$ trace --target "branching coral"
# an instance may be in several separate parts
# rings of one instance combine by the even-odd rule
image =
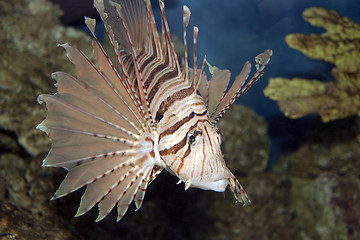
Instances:
[[[289,46],[300,51],[309,58],[316,59],[320,59],[334,64],[336,66],[332,70],[334,81],[329,83],[311,80],[296,78],[292,79],[280,78],[273,78],[269,80],[269,84],[264,91],[264,94],[274,100],[278,101],[278,105],[285,115],[291,118],[297,118],[309,114],[319,114],[324,122],[326,122],[356,114],[360,115],[360,30],[360,25],[346,17],[342,17],[334,11],[320,8],[308,8],[303,13],[303,18],[314,26],[323,27],[328,31],[320,35],[314,34],[307,35],[303,34],[291,34],[286,36],[286,41]]]

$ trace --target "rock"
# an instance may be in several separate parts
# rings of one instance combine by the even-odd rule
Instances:
[[[309,130],[305,139],[306,143],[301,146],[296,152],[290,153],[281,157],[278,162],[272,169],[278,173],[283,172],[291,173],[291,175],[295,177],[308,178],[317,177],[322,173],[328,171],[336,172],[338,175],[349,177],[360,176],[360,117],[352,117],[345,119],[335,121],[327,124],[315,123],[309,126]]]
[[[2,199],[0,199],[8,202],[16,207],[26,209],[34,214],[40,214],[43,216],[51,216],[52,212],[49,212],[49,200],[53,191],[55,190],[55,182],[52,176],[52,169],[45,170],[40,167],[41,159],[39,158],[24,158],[14,153],[0,154],[0,177],[4,179],[6,194],[2,195]]]
[[[332,172],[326,172],[313,179],[307,179],[272,173],[252,174],[242,181],[252,201],[251,205],[244,207],[235,204],[229,191],[224,197],[210,192],[205,193],[195,200],[196,207],[188,210],[185,219],[191,219],[187,222],[191,235],[191,239],[205,239],[222,240],[249,239],[268,240],[287,239],[302,240],[307,239],[326,240],[345,239],[354,240],[359,239],[360,213],[360,181],[357,177],[348,178],[342,177]]]
[[[360,180],[356,177],[343,177],[333,172],[324,172],[314,179],[292,178],[291,203],[290,208],[293,209],[295,218],[293,222],[298,231],[298,237],[294,239],[309,239],[328,240],[349,239],[354,240],[360,238],[359,225],[360,227]]]
[[[0,40],[3,44],[0,48],[1,57],[0,68],[0,128],[16,134],[18,142],[26,151],[32,155],[36,155],[49,149],[49,142],[46,136],[35,128],[46,115],[44,107],[37,104],[36,99],[40,93],[49,92],[55,92],[54,86],[55,82],[50,78],[50,74],[55,71],[59,71],[74,72],[74,66],[66,60],[65,51],[57,46],[59,43],[70,42],[82,49],[86,53],[90,53],[90,38],[82,32],[61,26],[59,19],[61,13],[60,9],[49,2],[45,0],[18,0],[12,1],[6,0],[0,2],[0,32],[1,30]]]
[[[244,207],[239,204],[235,204],[233,197],[229,192],[223,196],[210,192],[206,192],[195,202],[197,207],[188,212],[187,218],[190,219],[188,223],[191,235],[191,239],[228,240],[245,239],[269,240],[282,239],[290,239],[297,234],[295,227],[289,227],[292,221],[292,211],[288,207],[290,204],[290,199],[288,194],[291,189],[291,185],[288,179],[284,176],[266,173],[256,173],[250,175],[245,179],[240,179],[253,203]],[[197,219],[194,224],[193,219]]]
[[[0,214],[1,218],[0,223],[0,227],[1,239],[15,239],[30,240],[47,239],[62,240],[81,239],[79,235],[72,229],[67,226],[64,222],[60,225],[57,223],[55,223],[56,219],[53,219],[49,221],[45,221],[41,220],[41,216],[34,217],[34,215],[22,209],[20,209],[8,203],[0,202]]]

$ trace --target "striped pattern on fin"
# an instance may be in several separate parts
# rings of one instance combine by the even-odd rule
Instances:
[[[146,120],[150,123],[150,127],[154,129],[154,113],[150,112],[154,109],[150,107],[155,94],[164,83],[164,78],[168,79],[172,78],[185,79],[181,75],[180,67],[170,33],[165,13],[165,8],[163,0],[159,1],[161,16],[162,35],[163,41],[160,43],[159,37],[151,5],[150,0],[108,0],[103,2],[99,0],[95,0],[95,5],[99,12],[102,18],[118,56],[118,60],[123,78],[128,79],[134,86],[139,99],[141,99],[143,112],[145,113]]]
[[[230,107],[236,100],[236,99],[242,95],[261,77],[264,72],[264,69],[269,61],[272,55],[272,50],[267,50],[255,57],[256,67],[257,71],[249,81],[245,84],[251,70],[251,66],[250,62],[246,62],[241,72],[235,79],[231,87],[227,90],[228,83],[230,78],[230,72],[227,70],[221,70],[214,66],[208,65],[210,70],[212,77],[209,82],[204,77],[200,79],[198,94],[202,96],[204,100],[207,104],[209,114],[209,118],[211,122],[215,125],[216,123]]]
[[[190,9],[186,6],[184,4],[183,9],[183,34],[184,52],[184,56],[185,60],[184,65],[184,73],[185,79],[189,79],[188,76],[189,71],[188,60],[188,56],[187,39],[187,34],[186,30],[189,23],[191,14]]]
[[[142,1],[136,0],[107,0],[103,1],[104,6],[104,12],[108,16],[104,19],[106,24],[110,26],[114,34],[115,38],[119,44],[121,49],[126,50],[129,55],[135,53],[135,56],[147,45],[149,44],[148,39],[149,35],[148,26],[148,19],[147,8],[143,0]],[[133,48],[134,52],[131,52]],[[104,15],[102,13],[102,18]]]
[[[52,142],[52,147],[48,155],[43,162],[43,166],[52,167],[62,167],[68,170],[67,176],[61,184],[52,199],[62,197],[78,189],[86,186],[87,188],[83,196],[76,216],[81,216],[99,202],[99,215],[97,222],[104,218],[117,203],[118,207],[118,221],[124,215],[129,205],[135,198],[137,207],[140,207],[147,187],[152,177],[152,169],[156,166],[162,166],[161,160],[154,156],[154,145],[156,141],[149,132],[150,127],[138,97],[131,82],[117,71],[97,39],[94,35],[93,46],[97,64],[92,63],[81,51],[69,44],[62,44],[70,61],[75,64],[77,78],[62,72],[53,73],[52,77],[56,80],[57,92],[53,95],[40,95],[38,99],[39,103],[45,102],[48,110],[48,117],[37,127],[47,133]],[[92,33],[94,33],[95,20],[87,18],[86,23]]]
[[[170,60],[170,66],[176,68],[178,73],[180,73],[180,67],[175,49],[172,39],[166,16],[164,0],[159,0],[159,4],[161,13],[162,36],[163,36],[163,48],[167,53]],[[145,0],[148,2],[151,0]]]
[[[135,89],[137,93],[138,97],[141,101],[141,109],[143,110],[147,124],[149,122],[149,128],[153,129],[154,125],[147,95],[147,91],[144,86],[144,77],[139,65],[139,55],[145,52],[144,50],[149,49],[151,45],[149,40],[149,36],[147,8],[143,0],[119,0],[115,1],[109,0],[102,1],[96,0],[95,5],[103,21],[108,32],[118,58],[122,76],[134,85],[136,85]]]

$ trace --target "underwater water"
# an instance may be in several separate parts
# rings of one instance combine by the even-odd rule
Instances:
[[[220,68],[229,69],[232,74],[232,81],[240,71],[245,61],[250,61],[254,65],[254,57],[266,49],[273,49],[273,55],[269,67],[267,67],[263,76],[247,93],[239,98],[237,102],[246,105],[265,118],[269,126],[269,131],[272,141],[271,153],[268,168],[279,159],[281,153],[296,149],[300,144],[309,122],[313,120],[313,116],[309,116],[298,119],[290,119],[285,117],[278,107],[276,102],[271,100],[263,94],[263,90],[267,86],[269,77],[284,77],[288,78],[299,77],[324,81],[332,81],[331,70],[332,64],[322,61],[308,58],[298,51],[289,47],[285,41],[285,36],[292,33],[319,34],[325,32],[325,28],[312,26],[302,18],[303,10],[310,7],[319,7],[336,11],[342,16],[347,16],[356,22],[360,22],[360,17],[358,13],[360,9],[360,1],[315,1],[299,1],[271,0],[255,1],[247,0],[222,2],[218,0],[200,1],[179,1],[171,0],[166,3],[168,20],[172,33],[182,37],[182,6],[187,5],[192,13],[188,29],[188,36],[190,59],[192,65],[192,29],[195,25],[199,28],[198,47],[198,58],[200,63],[205,55],[208,62]],[[157,1],[152,1],[154,8],[155,15],[160,16]],[[87,32],[86,26],[80,23],[75,26]],[[98,35],[101,36],[104,32],[103,27],[98,27]]]
[[[273,49],[273,56],[269,65],[260,79],[247,93],[239,98],[237,102],[247,105],[265,118],[269,125],[269,129],[272,139],[272,152],[269,163],[275,162],[283,152],[297,147],[307,126],[307,122],[313,118],[306,118],[294,120],[290,120],[283,115],[275,102],[264,96],[263,91],[267,84],[270,77],[300,77],[325,81],[332,81],[331,71],[332,65],[323,61],[310,59],[303,55],[300,51],[290,48],[285,41],[285,36],[292,33],[317,34],[325,32],[324,28],[312,26],[302,18],[303,10],[310,7],[320,7],[337,11],[340,15],[349,17],[356,22],[360,22],[360,2],[351,0],[343,1],[333,0],[329,1],[323,0],[316,1],[306,0],[291,1],[281,0],[248,0],[226,1],[211,0],[207,1],[188,1],[182,1],[176,9],[167,10],[168,17],[172,31],[182,36],[182,26],[178,24],[182,18],[181,11],[182,4],[188,5],[192,12],[190,26],[199,26],[198,51],[201,60],[206,55],[208,61],[220,68],[225,68],[231,71],[233,78],[239,73],[245,61],[250,60],[254,65],[254,57],[259,53],[268,48]],[[189,34],[191,37],[191,29]]]
[[[67,61],[64,50],[55,46],[67,40],[88,53],[90,41],[84,33],[83,15],[97,17],[90,0],[78,1],[52,0],[63,5],[65,13],[60,24],[60,11],[45,0],[0,1],[0,30],[7,34],[1,34],[0,96],[0,236],[6,239],[130,239],[193,240],[202,239],[221,240],[225,239],[296,240],[360,239],[360,117],[355,115],[323,124],[319,116],[307,116],[297,119],[290,119],[281,112],[276,102],[265,96],[263,91],[269,85],[269,78],[283,77],[288,78],[299,77],[329,82],[334,79],[331,73],[334,65],[325,61],[310,59],[299,51],[289,47],[285,41],[285,36],[293,33],[320,34],[325,32],[324,28],[312,26],[302,18],[303,11],[311,6],[334,10],[341,16],[346,16],[360,24],[360,1],[350,0],[296,0],[165,0],[167,17],[172,33],[182,37],[182,5],[187,5],[192,13],[188,31],[189,54],[192,59],[192,26],[199,27],[198,48],[199,63],[205,56],[212,65],[230,70],[233,78],[238,74],[248,59],[254,66],[254,57],[266,49],[273,49],[273,56],[262,77],[237,102],[249,108],[237,105],[219,123],[223,136],[223,148],[226,162],[239,179],[252,201],[251,205],[243,207],[236,203],[229,191],[223,194],[191,188],[185,191],[184,184],[176,185],[177,179],[164,171],[149,187],[143,205],[138,212],[132,205],[121,221],[117,223],[115,210],[100,223],[94,222],[98,214],[97,206],[80,218],[74,218],[84,189],[79,190],[63,198],[49,201],[66,174],[65,170],[40,167],[50,148],[47,135],[34,128],[46,117],[45,106],[36,103],[36,97],[43,93],[55,93],[54,82],[49,75],[55,71],[73,72],[74,66]],[[105,33],[100,22],[97,32],[98,37]],[[154,0],[154,13],[158,17],[159,11]]]

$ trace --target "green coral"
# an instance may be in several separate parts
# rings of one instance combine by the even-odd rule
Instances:
[[[289,46],[300,51],[309,58],[316,59],[320,59],[334,64],[336,66],[331,70],[335,81],[328,83],[298,78],[291,79],[281,78],[271,78],[268,85],[264,91],[264,94],[274,100],[278,101],[278,105],[285,115],[291,118],[296,118],[311,114],[319,114],[323,122],[327,122],[352,115],[357,114],[360,116],[360,71],[359,72],[360,61],[360,25],[346,17],[342,17],[334,11],[320,8],[308,8],[303,13],[303,18],[314,26],[323,27],[328,31],[320,35],[314,34],[307,35],[303,34],[291,34],[286,37],[286,41]]]

